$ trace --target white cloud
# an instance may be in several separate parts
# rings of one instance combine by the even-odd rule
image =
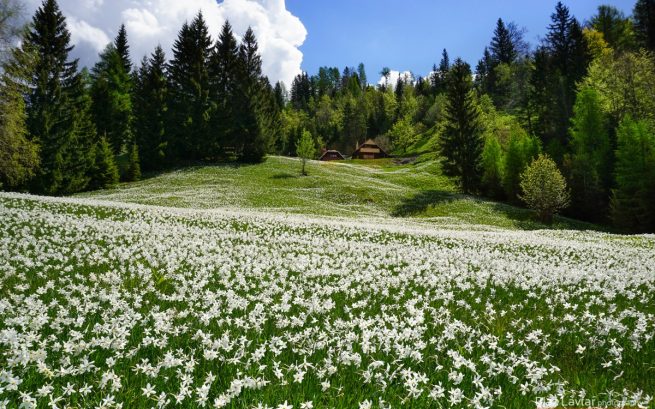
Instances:
[[[378,85],[384,85],[389,86],[395,89],[397,82],[401,77],[406,82],[414,82],[415,80],[413,73],[410,71],[405,71],[401,72],[399,71],[391,70],[388,77],[382,76],[378,82]]]
[[[200,9],[209,25],[212,36],[215,40],[225,19],[230,21],[237,36],[242,36],[251,25],[258,39],[263,61],[263,70],[273,83],[280,80],[290,85],[295,75],[300,74],[303,55],[299,48],[304,43],[307,33],[303,23],[286,9],[285,0],[224,0],[219,3],[214,0],[59,0],[59,4],[67,18],[73,42],[77,47],[74,55],[81,58],[83,64],[91,65],[96,61],[97,55],[115,35],[121,23],[126,23],[134,63],[139,62],[144,55],[149,55],[159,43],[163,46],[170,58],[170,49],[183,23],[192,20]],[[31,12],[40,5],[41,0],[27,0]]]

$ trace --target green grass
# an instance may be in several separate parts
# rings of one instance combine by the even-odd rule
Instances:
[[[194,167],[153,176],[138,183],[124,184],[113,190],[86,193],[79,196],[99,199],[153,205],[189,208],[242,208],[279,211],[299,214],[352,217],[377,217],[418,218],[443,225],[490,226],[511,229],[599,229],[595,226],[559,217],[551,227],[535,222],[531,211],[458,193],[455,182],[441,173],[440,163],[426,154],[409,164],[399,165],[392,159],[369,161],[319,162],[313,161],[308,164],[309,176],[300,176],[300,163],[298,159],[270,156],[263,164],[248,166],[224,165]]]

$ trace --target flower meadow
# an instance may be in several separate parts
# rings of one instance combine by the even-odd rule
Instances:
[[[59,199],[0,193],[0,408],[397,408],[534,408],[538,402],[564,402],[570,399],[622,402],[628,407],[654,407],[655,381],[655,236],[626,237],[593,232],[436,228],[424,222],[388,219],[345,219],[246,211],[174,209],[76,199]]]

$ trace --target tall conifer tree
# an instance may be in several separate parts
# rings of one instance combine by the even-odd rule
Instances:
[[[444,171],[450,175],[458,177],[462,190],[466,193],[474,193],[478,188],[481,175],[481,157],[483,142],[479,118],[480,114],[473,92],[472,75],[469,65],[458,58],[451,69],[448,78],[446,115],[447,123],[440,141],[440,149],[444,159]]]
[[[202,14],[200,12],[190,24],[184,24],[173,47],[173,59],[168,67],[170,81],[169,100],[170,113],[168,130],[171,134],[173,156],[186,161],[193,161],[203,159],[212,153],[207,150],[206,142],[209,134],[210,101],[209,96],[209,76],[208,67],[211,54],[212,44],[207,25]]]
[[[85,188],[88,182],[88,173],[91,163],[91,152],[84,150],[95,137],[93,127],[85,123],[84,115],[79,114],[80,110],[86,111],[88,100],[84,95],[85,91],[82,80],[77,71],[77,60],[69,60],[69,54],[73,47],[70,44],[70,33],[67,28],[65,18],[55,0],[45,0],[34,15],[31,28],[24,41],[24,46],[34,50],[37,60],[31,77],[29,94],[27,100],[28,127],[30,135],[41,147],[41,164],[40,173],[35,181],[34,190],[42,193],[55,194],[71,193]]]
[[[240,72],[239,47],[230,24],[227,20],[223,26],[210,61],[209,69],[211,81],[211,97],[214,107],[211,119],[212,125],[212,134],[209,140],[214,149],[236,148],[238,141],[239,133],[236,121],[236,108],[232,102],[236,97]]]
[[[168,135],[166,123],[168,111],[168,86],[166,74],[166,58],[162,47],[158,46],[148,60],[145,57],[138,72],[134,93],[135,132],[143,170],[146,171],[162,169],[165,165],[168,142]]]

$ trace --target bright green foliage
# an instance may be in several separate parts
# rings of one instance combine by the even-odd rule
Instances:
[[[479,187],[480,175],[480,160],[484,141],[481,134],[480,113],[473,92],[471,71],[469,65],[460,59],[457,59],[452,67],[448,77],[446,117],[446,123],[444,131],[439,143],[440,151],[444,158],[444,171],[448,174],[458,178],[462,190],[466,193],[472,193]]]
[[[132,141],[133,137],[132,133],[133,111],[131,95],[132,89],[132,82],[129,73],[125,71],[124,63],[118,51],[111,43],[100,56],[100,60],[92,70],[93,85],[91,91],[93,102],[93,116],[98,134],[106,137],[111,145],[115,155],[120,154],[124,146]]]
[[[137,181],[141,179],[141,171],[139,155],[139,149],[136,143],[132,143],[128,151],[128,163],[127,168],[125,172],[124,179],[125,181],[130,182]]]
[[[633,13],[634,25],[634,29],[639,46],[655,52],[655,0],[637,0]]]
[[[635,45],[635,41],[633,24],[630,18],[626,17],[623,12],[613,6],[607,5],[599,5],[597,14],[592,17],[589,23],[591,27],[603,35],[604,39],[612,49],[619,51],[624,51],[633,49]]]
[[[307,175],[306,170],[306,162],[311,159],[314,159],[316,154],[316,148],[315,143],[310,132],[305,129],[302,133],[301,137],[297,144],[296,149],[297,154],[302,162],[302,166],[301,175]]]
[[[25,103],[23,96],[27,91],[24,85],[35,62],[35,55],[27,49],[14,51],[12,58],[3,65],[4,72],[0,81],[0,189],[14,189],[22,186],[32,178],[36,173],[39,163],[38,146],[29,139],[26,122],[27,118]]]
[[[536,211],[539,220],[545,223],[551,223],[555,214],[569,205],[570,198],[567,188],[565,180],[554,161],[546,155],[540,155],[525,171],[521,176],[521,183],[522,195],[520,198],[526,203],[528,207]]]
[[[636,53],[627,52],[616,56],[612,55],[607,55],[594,61],[589,68],[589,75],[583,80],[583,86],[595,89],[599,94],[603,110],[609,113],[616,124],[628,116],[636,120],[644,119],[655,122],[655,59],[651,53],[641,51]]]
[[[607,117],[602,109],[598,92],[590,88],[583,88],[578,94],[575,109],[575,114],[572,119],[571,138],[572,153],[570,157],[570,185],[572,189],[572,211],[576,214],[592,220],[600,220],[606,211],[611,180],[611,151],[609,138]]]
[[[529,135],[517,123],[511,123],[508,128],[509,132],[509,136],[506,147],[506,151],[503,160],[503,176],[502,183],[505,194],[510,202],[516,202],[520,193],[520,185],[521,175],[532,161],[535,159],[540,152],[540,143],[537,139]]]
[[[482,155],[482,165],[483,173],[482,180],[483,189],[487,195],[493,198],[500,198],[502,191],[503,161],[503,153],[502,148],[496,136],[494,135],[490,135],[485,138],[485,143]]]
[[[31,138],[41,146],[41,165],[39,174],[34,181],[33,188],[37,192],[51,194],[64,194],[84,190],[88,182],[88,175],[92,162],[90,147],[95,136],[95,131],[88,119],[89,100],[86,94],[86,81],[77,71],[77,61],[69,61],[68,56],[70,49],[70,33],[66,27],[65,19],[55,0],[45,0],[33,17],[32,26],[23,43],[23,49],[35,50],[36,63],[30,77],[30,91],[27,97],[28,130]]]
[[[615,177],[616,185],[612,198],[612,217],[616,226],[635,232],[655,232],[655,132],[645,121],[635,121],[627,117],[621,123],[618,130],[617,141]]]
[[[92,169],[91,178],[89,189],[93,190],[102,189],[115,186],[119,181],[119,173],[114,154],[109,143],[105,137],[101,137],[94,149],[94,164]]]
[[[394,124],[389,133],[390,133],[394,147],[402,152],[406,152],[408,147],[416,142],[416,134],[412,119],[410,116],[406,116]]]
[[[166,126],[168,109],[168,87],[166,75],[166,63],[164,51],[161,47],[157,47],[149,60],[144,60],[137,74],[133,99],[134,103],[135,129],[136,141],[139,147],[142,167],[146,171],[162,169],[168,165],[165,163],[168,144],[168,135]]]

